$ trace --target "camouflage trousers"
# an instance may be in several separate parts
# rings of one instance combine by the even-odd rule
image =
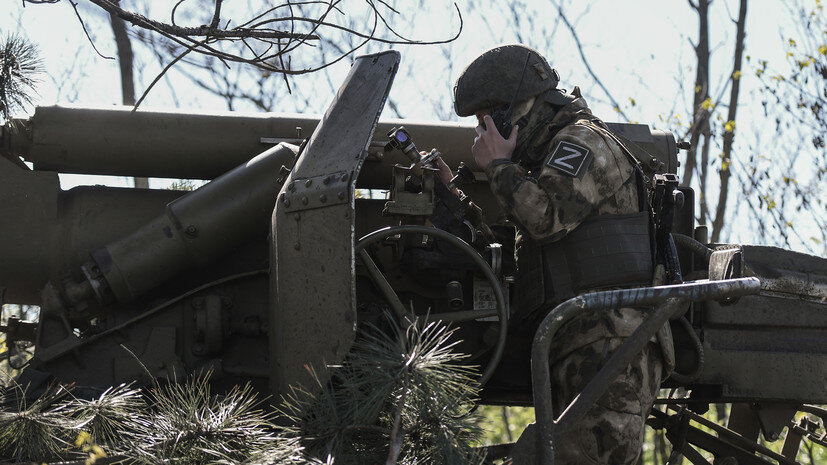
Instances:
[[[555,465],[631,465],[636,464],[642,449],[645,421],[657,396],[663,372],[663,361],[660,348],[654,337],[644,349],[610,385],[607,391],[575,426],[555,442]],[[559,330],[552,346],[552,393],[555,415],[559,415],[576,395],[580,393],[615,351],[644,319],[644,311],[632,308],[621,309],[589,313],[574,318]],[[536,431],[527,430],[518,442],[512,457],[514,465],[539,463],[536,453]]]

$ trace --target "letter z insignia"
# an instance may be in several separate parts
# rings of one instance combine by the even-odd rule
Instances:
[[[590,165],[593,158],[589,149],[566,141],[560,141],[545,164],[573,177],[582,178]]]

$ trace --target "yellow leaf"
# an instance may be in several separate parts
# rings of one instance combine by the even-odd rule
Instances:
[[[84,431],[81,431],[75,441],[75,446],[79,447],[90,442],[91,440],[91,436],[88,432]]]
[[[822,55],[827,55],[827,45],[823,45],[818,48],[818,52]]]
[[[701,107],[705,110],[709,110],[712,106],[711,98],[708,98],[701,103]]]
[[[735,122],[731,120],[729,121],[727,121],[724,126],[724,130],[729,133],[730,133],[734,132],[735,128]]]
[[[795,47],[797,45],[795,40],[791,38],[789,40],[788,38],[788,43],[791,47]]]
[[[630,97],[629,96],[629,100],[632,107],[636,106],[636,102],[634,98]]]
[[[731,160],[728,158],[724,158],[722,161],[722,171],[728,171],[731,164]]]
[[[620,113],[621,111],[619,107],[615,106],[614,108],[613,106],[613,109],[615,112]]]
[[[107,456],[101,447],[97,445],[93,445],[92,447],[92,451],[94,455],[98,458],[102,458]]]
[[[739,69],[732,74],[732,78],[735,80],[741,79],[740,78],[742,73]]]
[[[799,68],[802,69],[808,67],[810,64],[810,60],[808,59],[806,60],[798,60],[797,65],[798,63]]]
[[[702,88],[703,87],[699,85],[695,87],[695,92],[696,94],[701,92]]]

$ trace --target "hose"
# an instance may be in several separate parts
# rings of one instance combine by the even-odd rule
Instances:
[[[687,332],[692,340],[695,349],[698,356],[698,362],[694,370],[687,374],[678,373],[677,371],[673,371],[670,376],[675,381],[682,384],[687,384],[696,379],[703,371],[705,361],[703,347],[701,341],[686,317],[684,316],[677,320]]]

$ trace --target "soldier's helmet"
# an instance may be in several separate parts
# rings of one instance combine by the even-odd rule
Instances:
[[[513,100],[518,102],[528,99],[548,90],[556,88],[560,77],[540,53],[533,49],[520,44],[499,46],[485,52],[470,63],[460,75],[454,87],[454,106],[458,116],[470,116],[481,110],[507,105]],[[525,68],[525,75],[516,97],[514,97]],[[529,63],[525,67],[527,57]]]

